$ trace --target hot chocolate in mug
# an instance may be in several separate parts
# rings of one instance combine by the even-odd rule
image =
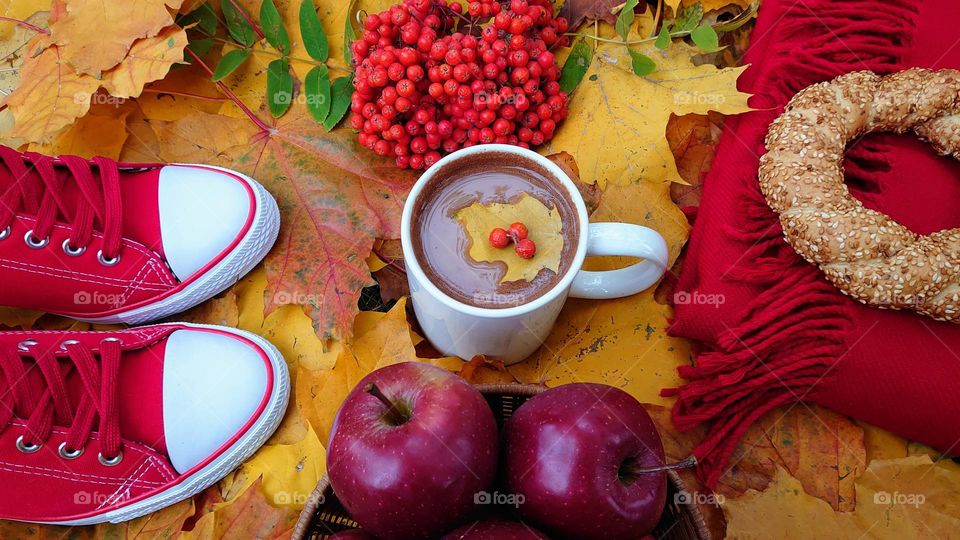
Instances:
[[[610,299],[636,294],[655,284],[663,274],[668,262],[667,245],[660,234],[646,227],[623,223],[589,223],[585,203],[574,182],[551,161],[532,151],[509,145],[490,144],[470,147],[446,156],[427,170],[413,187],[404,206],[401,227],[401,239],[413,308],[426,338],[442,353],[466,359],[481,355],[510,364],[521,361],[535,351],[546,339],[567,297],[595,299]],[[462,164],[484,167],[494,171],[506,162],[525,170],[536,171],[559,197],[566,211],[559,214],[573,222],[563,224],[565,248],[561,274],[553,274],[547,290],[539,291],[522,303],[500,307],[473,305],[446,292],[430,279],[428,270],[418,256],[424,257],[423,247],[415,247],[414,242],[423,242],[419,229],[424,221],[423,210],[439,192],[436,185],[441,182],[454,182]],[[608,271],[587,271],[581,269],[586,256],[620,256],[637,257],[643,260],[627,267]],[[469,257],[465,244],[449,257]],[[473,202],[460,193],[458,204],[465,207]]]

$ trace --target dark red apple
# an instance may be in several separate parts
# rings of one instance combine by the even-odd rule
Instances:
[[[506,476],[510,490],[520,499],[519,511],[524,518],[551,534],[562,538],[615,540],[640,538],[654,529],[664,508],[666,495],[666,473],[658,468],[664,467],[664,452],[661,440],[652,420],[638,401],[622,390],[602,384],[576,383],[556,387],[532,398],[520,407],[507,423],[505,429]],[[652,472],[643,469],[658,469]]]
[[[336,495],[353,518],[372,534],[386,540],[435,538],[462,522],[473,508],[475,495],[490,488],[496,471],[498,448],[497,426],[492,411],[481,393],[462,378],[443,369],[426,364],[409,362],[389,366],[370,373],[349,394],[335,417],[328,447],[328,476]]]
[[[550,540],[546,535],[526,524],[519,522],[494,519],[490,519],[467,524],[443,536],[442,540]]]

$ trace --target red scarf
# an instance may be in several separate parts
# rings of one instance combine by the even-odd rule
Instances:
[[[729,119],[704,189],[675,297],[688,303],[677,302],[673,334],[702,342],[705,348],[694,365],[679,368],[686,385],[662,393],[677,396],[672,418],[681,431],[706,423],[711,426],[706,438],[694,451],[707,484],[715,487],[736,445],[751,424],[776,407],[809,401],[876,425],[949,454],[960,454],[960,324],[938,322],[911,312],[885,311],[859,304],[840,293],[784,242],[780,225],[760,193],[757,180],[758,160],[768,126],[797,90],[847,72],[866,69],[885,74],[911,66],[960,69],[960,44],[955,26],[960,10],[956,0],[802,0],[764,0],[745,62],[751,65],[738,82],[743,91],[755,94],[750,104],[759,111]],[[920,234],[960,226],[960,162],[941,156],[911,135],[874,134],[852,143],[845,162],[848,186],[865,205],[884,212]]]

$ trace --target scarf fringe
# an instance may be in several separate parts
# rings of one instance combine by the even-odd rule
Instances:
[[[718,337],[715,348],[697,357],[696,365],[679,367],[679,374],[687,381],[681,388],[664,389],[661,395],[677,397],[671,416],[677,428],[686,432],[708,422],[711,426],[707,436],[692,452],[699,461],[699,473],[708,486],[715,488],[741,438],[758,419],[778,406],[803,401],[819,382],[830,375],[831,368],[847,349],[845,340],[853,328],[853,312],[816,268],[802,260],[784,240],[778,218],[767,205],[754,174],[743,178],[745,194],[740,202],[740,222],[727,225],[726,234],[750,247],[740,260],[751,262],[726,269],[725,279],[749,283],[763,290],[746,309],[739,325]],[[758,78],[754,93],[775,101],[764,106],[777,107],[807,85],[851,71],[869,69],[882,73],[900,70],[899,53],[912,33],[918,8],[913,0],[849,0],[845,2],[822,2],[813,9],[802,2],[788,8],[773,37],[767,60],[777,66],[777,71]],[[877,177],[891,168],[885,157],[890,148],[887,144],[869,139],[853,144],[844,165],[849,188],[864,202],[873,200],[883,187]]]

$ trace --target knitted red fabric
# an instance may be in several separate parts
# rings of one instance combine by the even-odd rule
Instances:
[[[826,281],[816,267],[805,262],[784,242],[780,225],[758,190],[757,171],[767,127],[797,90],[846,72],[867,69],[886,74],[907,67],[960,68],[960,47],[953,22],[960,11],[954,0],[844,0],[764,0],[745,62],[751,65],[739,82],[741,90],[755,94],[750,105],[760,110],[729,120],[704,189],[677,289],[676,316],[672,334],[704,342],[705,350],[693,365],[679,369],[686,385],[662,392],[679,398],[672,412],[675,425],[683,431],[708,422],[708,435],[695,450],[704,479],[713,487],[726,469],[729,456],[750,425],[773,408],[802,401],[816,403],[950,453],[960,453],[960,324],[938,322],[909,312],[884,311],[851,301]],[[858,198],[921,234],[960,226],[960,162],[936,155],[926,144],[908,135],[875,134],[852,143],[846,161],[847,183]]]

